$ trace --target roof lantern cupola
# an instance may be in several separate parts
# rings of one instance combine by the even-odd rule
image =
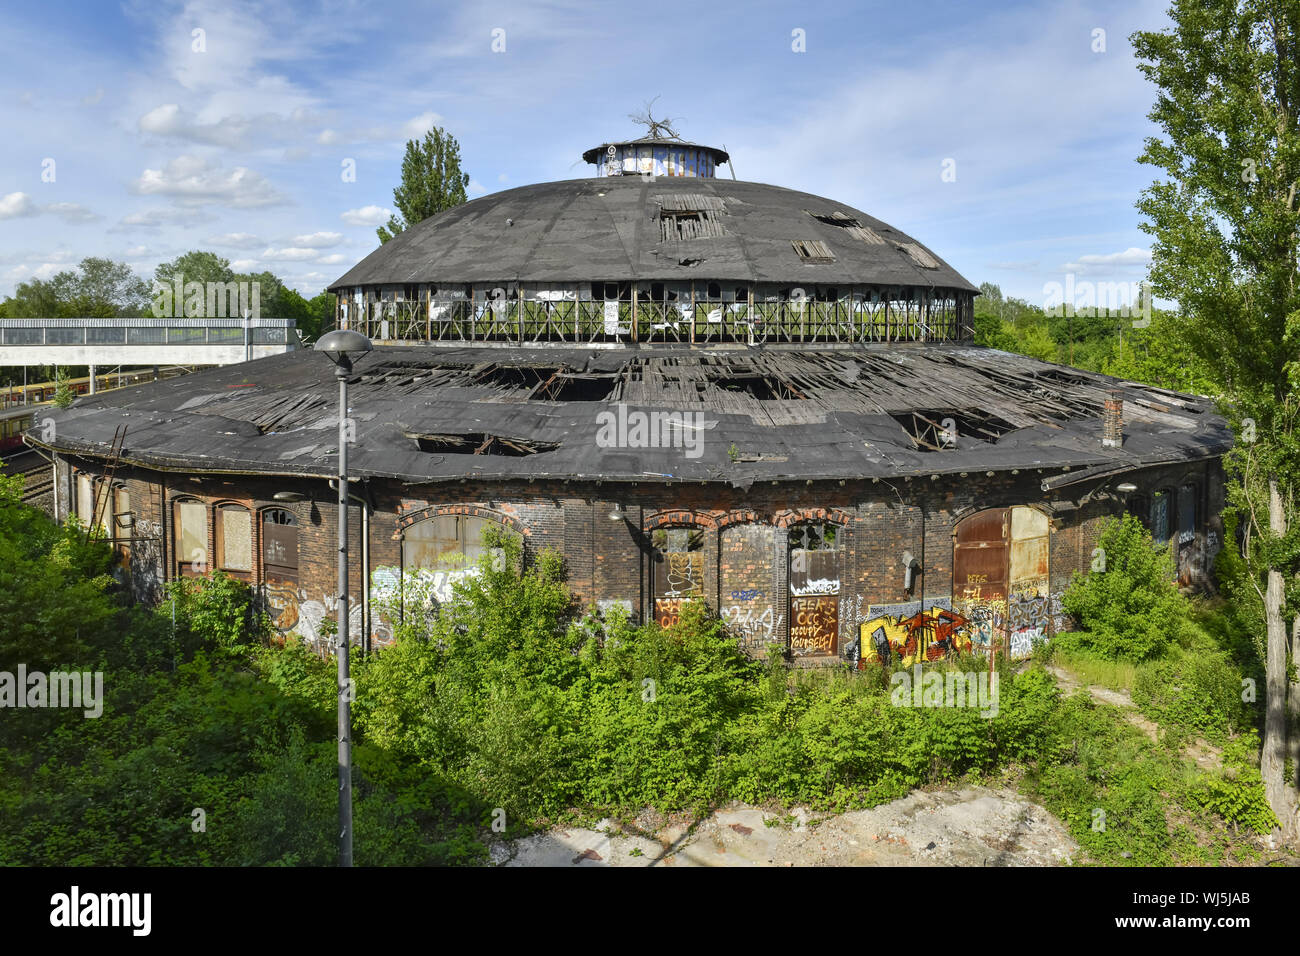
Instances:
[[[643,113],[630,115],[631,119],[647,128],[645,135],[630,139],[603,143],[584,152],[583,160],[596,166],[598,176],[642,175],[660,177],[714,177],[718,165],[729,160],[728,153],[719,148],[684,141],[674,129],[672,119],[654,119],[651,113],[652,100]]]

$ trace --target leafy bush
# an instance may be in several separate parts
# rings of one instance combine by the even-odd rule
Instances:
[[[1085,648],[1105,658],[1143,661],[1158,655],[1172,642],[1188,640],[1191,630],[1190,605],[1176,588],[1174,560],[1170,548],[1157,548],[1137,518],[1129,514],[1107,522],[1097,541],[1104,555],[1106,569],[1085,574],[1076,573],[1062,600],[1065,610],[1079,620],[1082,631],[1066,644]]]
[[[1224,751],[1224,766],[1222,771],[1209,779],[1194,795],[1203,807],[1221,816],[1228,822],[1245,827],[1257,833],[1268,833],[1279,824],[1267,801],[1258,764],[1259,737],[1253,729],[1228,744]]]
[[[1179,736],[1201,734],[1211,740],[1220,741],[1250,725],[1253,716],[1242,700],[1242,673],[1223,653],[1203,646],[1187,651],[1173,647],[1166,658],[1146,663],[1138,668],[1132,694],[1134,703],[1146,714]]]

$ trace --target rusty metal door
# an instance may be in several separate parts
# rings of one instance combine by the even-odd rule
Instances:
[[[1008,585],[1008,565],[1010,530],[1010,508],[985,510],[959,522],[955,531],[953,592],[954,608],[971,622],[971,640],[977,649],[988,650],[996,644],[1004,644]]]
[[[1048,638],[1050,628],[1049,559],[1050,524],[1046,515],[1025,505],[992,510],[974,514],[957,525],[954,546],[954,608],[971,622],[971,639],[976,648],[986,650],[994,644],[1016,659],[1028,656],[1035,642]]]

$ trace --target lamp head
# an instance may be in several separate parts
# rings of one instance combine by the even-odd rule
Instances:
[[[313,346],[313,350],[324,352],[334,363],[343,367],[350,367],[352,357],[371,351],[373,347],[371,340],[356,330],[334,330],[320,337]]]

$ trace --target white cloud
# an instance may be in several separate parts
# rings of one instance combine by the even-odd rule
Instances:
[[[223,247],[247,249],[258,248],[265,244],[258,236],[248,233],[236,232],[210,236],[204,240],[205,244]]]
[[[321,145],[334,145],[340,143],[342,140],[338,133],[331,129],[324,129],[316,138],[316,142]]]
[[[471,177],[466,189],[467,195],[476,197],[484,194],[488,192],[487,188]]]
[[[23,192],[14,192],[0,197],[0,219],[36,216],[46,214],[57,216],[70,224],[87,222],[100,219],[99,215],[79,204],[67,202],[50,203],[42,206],[34,203],[29,195]]]
[[[35,216],[39,211],[28,195],[22,192],[13,192],[0,197],[0,219]]]
[[[177,224],[189,226],[212,220],[211,216],[197,208],[156,208],[126,215],[117,225],[112,227],[110,231],[121,231],[133,229],[156,229],[164,225]]]
[[[419,139],[434,126],[439,125],[442,121],[442,116],[432,111],[427,111],[405,122],[401,129],[403,137],[407,139]]]
[[[163,169],[145,169],[139,178],[132,183],[131,190],[137,194],[170,196],[183,205],[221,204],[235,208],[262,207],[286,202],[285,198],[259,173],[243,166],[227,170],[212,164],[203,158],[191,155],[182,155],[168,162]]]
[[[125,255],[129,257],[137,257],[145,255],[149,252],[149,247],[146,245],[139,245],[135,246],[129,247],[125,250]]]
[[[335,253],[323,256],[316,261],[320,264],[327,265],[337,264],[347,260],[346,256],[340,253]]]
[[[342,213],[340,217],[346,224],[356,226],[378,226],[386,223],[392,214],[391,210],[379,206],[369,205],[356,209],[348,210]]]
[[[94,93],[87,96],[83,97],[81,101],[83,105],[90,106],[96,105],[103,100],[105,93],[103,87],[98,87]]]
[[[261,254],[261,259],[267,261],[304,261],[316,259],[320,254],[316,248],[292,247],[285,247],[283,248],[267,248]]]
[[[1132,247],[1121,252],[1106,254],[1091,254],[1080,256],[1076,261],[1063,264],[1060,268],[1066,272],[1086,274],[1144,267],[1151,261],[1151,254],[1149,250]]]
[[[230,262],[232,270],[238,273],[246,273],[254,271],[258,265],[258,260],[254,259],[237,259]]]
[[[319,231],[314,233],[295,236],[292,240],[293,246],[319,248],[326,248],[338,245],[343,239],[342,233]]]
[[[69,224],[94,221],[103,218],[85,207],[75,203],[61,202],[46,205],[42,211],[48,212],[61,218]]]

